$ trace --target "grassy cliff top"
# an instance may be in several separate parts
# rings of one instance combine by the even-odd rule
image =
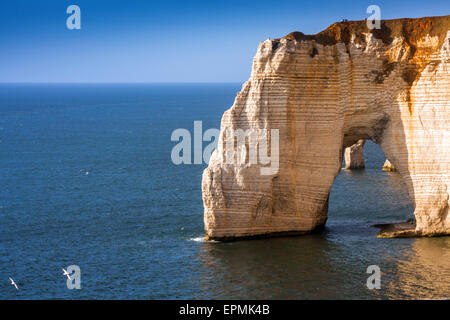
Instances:
[[[427,35],[434,36],[438,36],[440,45],[442,44],[448,30],[450,30],[450,15],[445,16],[441,16],[417,18],[407,18],[387,20],[381,20],[381,29],[376,29],[370,30],[367,26],[366,20],[337,22],[333,24],[326,29],[314,35],[306,35],[301,32],[292,32],[283,38],[286,39],[301,41],[302,40],[314,40],[318,43],[324,45],[333,45],[339,42],[349,43],[353,34],[361,41],[365,41],[365,37],[363,37],[363,33],[372,33],[375,38],[380,39],[386,44],[390,44],[395,37],[403,37],[407,43],[415,45],[419,39]]]

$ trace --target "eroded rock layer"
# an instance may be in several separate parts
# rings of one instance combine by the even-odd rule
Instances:
[[[336,23],[317,35],[305,35],[297,31],[281,39],[267,40],[261,43],[254,59],[251,77],[243,86],[232,107],[224,113],[221,124],[221,134],[217,148],[204,172],[202,185],[206,238],[219,239],[277,234],[311,232],[326,223],[329,193],[334,180],[341,168],[343,150],[361,139],[370,139],[380,145],[388,158],[404,178],[415,207],[416,235],[450,234],[449,198],[450,188],[450,16],[416,19],[382,20],[381,29],[369,30],[364,20]],[[262,175],[260,169],[264,164],[225,163],[225,133],[227,129],[250,129],[279,129],[279,171],[270,175]]]

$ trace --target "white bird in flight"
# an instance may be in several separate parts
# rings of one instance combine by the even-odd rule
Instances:
[[[68,272],[63,268],[62,267],[63,275],[68,276],[66,277],[70,280],[72,280]]]
[[[17,285],[11,277],[9,277],[10,281],[11,281],[11,285],[12,285],[17,289],[15,290],[19,290],[19,289]]]

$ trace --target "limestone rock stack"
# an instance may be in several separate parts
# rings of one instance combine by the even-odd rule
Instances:
[[[351,146],[346,148],[344,153],[345,165],[345,169],[352,169],[350,170],[358,169],[362,169],[365,167],[365,163],[363,150],[365,142],[365,140],[361,139],[356,143]]]
[[[233,105],[222,117],[221,130],[218,146],[203,174],[202,187],[206,238],[217,239],[309,232],[323,226],[327,219],[328,200],[331,187],[341,168],[343,150],[361,139],[370,139],[381,146],[387,157],[404,179],[415,208],[415,235],[450,234],[449,196],[450,190],[450,16],[413,19],[383,20],[380,29],[368,30],[365,21],[352,21],[336,23],[317,35],[306,35],[300,32],[294,32],[281,39],[267,40],[260,44],[254,60],[250,79],[244,84]],[[279,133],[279,169],[271,174],[261,174],[261,168],[268,165],[224,161],[228,150],[225,146],[227,130],[277,129]],[[246,144],[243,148],[237,146],[235,151],[248,156],[249,148]]]
[[[393,172],[397,171],[396,170],[395,166],[392,165],[388,159],[387,158],[382,168],[383,171]]]

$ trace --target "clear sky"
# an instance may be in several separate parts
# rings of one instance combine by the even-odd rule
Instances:
[[[381,7],[382,19],[444,15],[450,14],[450,0],[371,1],[273,0],[244,1],[205,1],[185,0],[179,1],[87,0],[0,0],[0,82],[240,82],[248,79],[254,54],[260,41],[270,38],[282,37],[292,31],[301,31],[305,33],[317,33],[334,22],[344,19],[359,20],[369,16],[365,10],[372,3]],[[81,30],[68,30],[66,26],[66,7],[76,3],[81,9]]]

